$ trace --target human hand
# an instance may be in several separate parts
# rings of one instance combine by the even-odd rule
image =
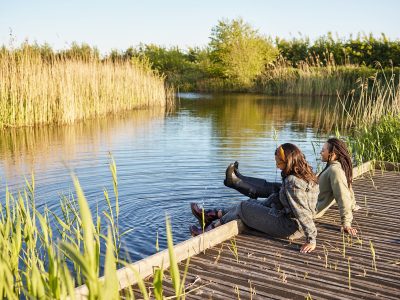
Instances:
[[[301,246],[300,251],[302,253],[307,253],[311,252],[316,248],[316,244],[308,243],[306,243]]]
[[[341,229],[341,231],[347,232],[349,234],[353,236],[356,236],[358,231],[357,230],[357,229],[350,226],[342,226]]]

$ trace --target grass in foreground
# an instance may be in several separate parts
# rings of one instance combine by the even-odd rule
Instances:
[[[107,234],[104,234],[103,221],[101,216],[97,212],[94,218],[79,182],[77,178],[73,175],[76,197],[63,197],[60,201],[61,213],[58,215],[46,208],[41,213],[37,210],[35,202],[35,180],[33,174],[30,182],[26,179],[26,188],[15,198],[7,189],[5,195],[5,204],[0,203],[0,298],[7,299],[31,298],[38,299],[75,299],[75,287],[85,284],[88,291],[88,299],[120,299],[119,285],[117,275],[117,267],[121,265],[130,265],[118,258],[121,241],[121,237],[129,231],[121,232],[118,227],[119,210],[118,199],[118,182],[115,162],[111,158],[110,169],[113,177],[114,195],[115,203],[111,203],[107,190],[104,195],[107,203],[107,211],[102,211],[108,222]],[[171,227],[167,218],[167,236],[170,259],[170,271],[177,299],[184,297],[184,290],[185,274],[181,279],[173,249]],[[154,289],[156,299],[162,299],[163,295],[162,289],[163,273],[161,269],[155,272]],[[134,269],[144,300],[149,298],[143,281]],[[104,277],[100,280],[102,253],[104,253]],[[132,290],[127,288],[124,297],[130,299],[134,298]]]

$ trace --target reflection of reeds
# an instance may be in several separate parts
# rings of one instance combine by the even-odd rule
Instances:
[[[144,63],[137,60],[125,62],[117,62],[92,60],[84,61],[77,59],[56,58],[50,62],[44,61],[37,52],[28,47],[23,46],[19,50],[0,50],[0,126],[19,126],[50,123],[63,124],[85,119],[140,107],[157,106],[167,106],[167,99],[171,100],[172,92],[164,89],[164,78],[157,75]]]
[[[39,165],[44,169],[49,166],[62,159],[68,162],[75,159],[79,152],[84,151],[90,152],[92,156],[97,156],[101,145],[105,145],[112,144],[118,137],[118,133],[123,132],[132,136],[150,129],[151,124],[156,120],[162,120],[165,116],[165,108],[153,108],[151,109],[136,110],[104,118],[97,118],[68,125],[13,128],[7,128],[0,131],[0,154],[2,158],[5,173],[7,177],[15,176],[24,169],[31,170],[35,168],[35,165]],[[92,142],[87,143],[88,139]]]

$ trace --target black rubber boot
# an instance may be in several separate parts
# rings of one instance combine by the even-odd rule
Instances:
[[[224,181],[224,185],[228,187],[232,188],[238,191],[244,195],[249,197],[253,199],[257,199],[259,197],[266,198],[273,193],[279,192],[282,183],[268,182],[263,179],[245,176],[240,173],[238,169],[239,163],[236,161],[235,163],[231,163],[226,170],[226,177]]]

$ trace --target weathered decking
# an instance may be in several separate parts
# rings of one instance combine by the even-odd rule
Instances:
[[[186,299],[272,299],[328,299],[400,299],[400,172],[375,170],[374,174],[367,172],[355,180],[354,187],[357,202],[362,208],[355,212],[353,224],[359,231],[358,238],[352,238],[339,232],[340,219],[337,207],[330,208],[323,218],[317,220],[318,233],[316,250],[309,254],[300,254],[299,249],[303,239],[292,243],[287,240],[271,239],[260,233],[243,229],[240,222],[232,222],[175,246],[175,253],[182,273],[185,267],[185,257],[191,257],[185,284],[186,290]],[[154,266],[169,266],[168,254],[166,250],[131,265],[144,277],[150,275]],[[118,271],[121,289],[125,288],[137,280],[128,267]],[[163,287],[165,297],[174,295],[169,273],[165,270]],[[151,292],[152,278],[147,277],[145,281]],[[77,295],[86,293],[86,286],[77,289]],[[137,298],[140,294],[138,288],[134,286]],[[233,255],[236,247],[238,256]],[[231,243],[237,243],[235,248]]]
[[[234,255],[231,243],[232,239],[217,245],[191,258],[186,282],[187,292],[186,299],[269,299],[303,299],[308,296],[314,299],[368,299],[373,298],[400,299],[400,173],[376,170],[374,176],[367,173],[362,177],[355,180],[354,187],[357,203],[361,206],[360,210],[354,213],[354,225],[359,229],[359,239],[352,238],[339,232],[340,219],[337,208],[331,208],[323,218],[317,221],[318,233],[318,247],[312,254],[302,254],[298,251],[301,240],[297,243],[290,243],[285,240],[275,240],[267,238],[261,234],[248,233],[244,232],[235,237],[238,253],[238,260]],[[170,281],[166,280],[164,286],[164,296],[174,295]],[[375,252],[376,271],[374,266],[373,251]],[[185,262],[181,262],[180,269],[184,270]]]

